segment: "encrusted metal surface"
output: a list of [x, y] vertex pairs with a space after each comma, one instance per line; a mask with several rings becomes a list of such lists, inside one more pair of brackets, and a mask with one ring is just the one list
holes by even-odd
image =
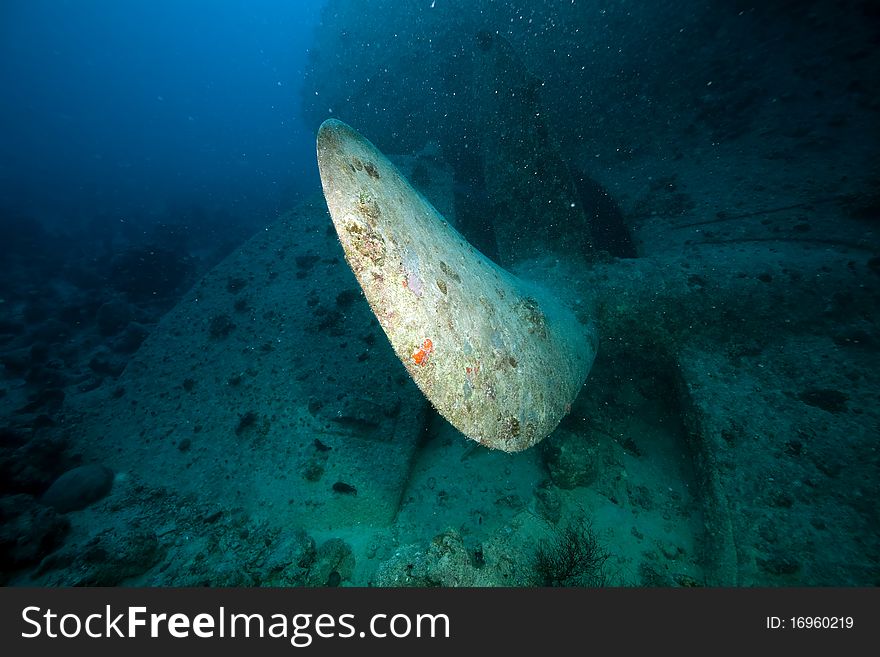
[[397, 354], [422, 392], [446, 419], [468, 437], [488, 447], [513, 452], [533, 446], [549, 434], [569, 410], [594, 360], [596, 340], [591, 328], [585, 326], [546, 289], [514, 277], [477, 251], [413, 188], [379, 150], [343, 122], [329, 119], [320, 127], [317, 144], [318, 160], [325, 198], [347, 260], [357, 278], [372, 309]]

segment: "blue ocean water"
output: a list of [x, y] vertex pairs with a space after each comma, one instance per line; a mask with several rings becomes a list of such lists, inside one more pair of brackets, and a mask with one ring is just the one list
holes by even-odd
[[[880, 583], [878, 479], [878, 212], [878, 11], [874, 2], [710, 2], [369, 0], [88, 2], [6, 2], [0, 9], [0, 259], [0, 560], [5, 585], [562, 586], [868, 586]], [[595, 364], [555, 431], [528, 450], [505, 454], [461, 433], [417, 388], [407, 372], [443, 365], [445, 343], [440, 335], [395, 352], [383, 331], [397, 320], [368, 303], [343, 251], [321, 191], [336, 189], [319, 177], [314, 140], [323, 120], [339, 118], [372, 142], [475, 248], [524, 280], [539, 282], [599, 337]], [[469, 274], [444, 261], [437, 277], [414, 246], [387, 264], [376, 225], [358, 244], [388, 276], [381, 284], [417, 305], [439, 298], [457, 319], [496, 312], [502, 301], [457, 302], [456, 287]], [[532, 337], [515, 346], [493, 333], [493, 370], [484, 359], [450, 375], [469, 413], [488, 413], [542, 339], [541, 298], [518, 306]], [[356, 200], [365, 218], [387, 211], [381, 180]], [[497, 418], [516, 439], [541, 401], [525, 397], [518, 418]], [[357, 161], [359, 175], [378, 180], [373, 163]]]

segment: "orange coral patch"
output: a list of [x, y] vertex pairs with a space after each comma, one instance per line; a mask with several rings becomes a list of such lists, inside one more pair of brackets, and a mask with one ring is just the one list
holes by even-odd
[[426, 364], [428, 357], [433, 351], [433, 344], [431, 339], [427, 338], [423, 341], [422, 346], [411, 356], [417, 365], [422, 366]]

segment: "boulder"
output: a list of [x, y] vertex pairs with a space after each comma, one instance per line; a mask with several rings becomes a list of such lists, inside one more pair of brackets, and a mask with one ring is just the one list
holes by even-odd
[[56, 479], [44, 494], [41, 501], [61, 513], [82, 509], [101, 499], [109, 493], [112, 487], [114, 475], [112, 470], [102, 465], [93, 464], [78, 467], [66, 472]]

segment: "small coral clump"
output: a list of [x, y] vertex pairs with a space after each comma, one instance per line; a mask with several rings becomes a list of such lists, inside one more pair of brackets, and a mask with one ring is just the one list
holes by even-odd
[[423, 342], [421, 347], [414, 353], [412, 357], [416, 364], [423, 367], [427, 362], [429, 356], [433, 351], [433, 343], [430, 338], [426, 338]]

